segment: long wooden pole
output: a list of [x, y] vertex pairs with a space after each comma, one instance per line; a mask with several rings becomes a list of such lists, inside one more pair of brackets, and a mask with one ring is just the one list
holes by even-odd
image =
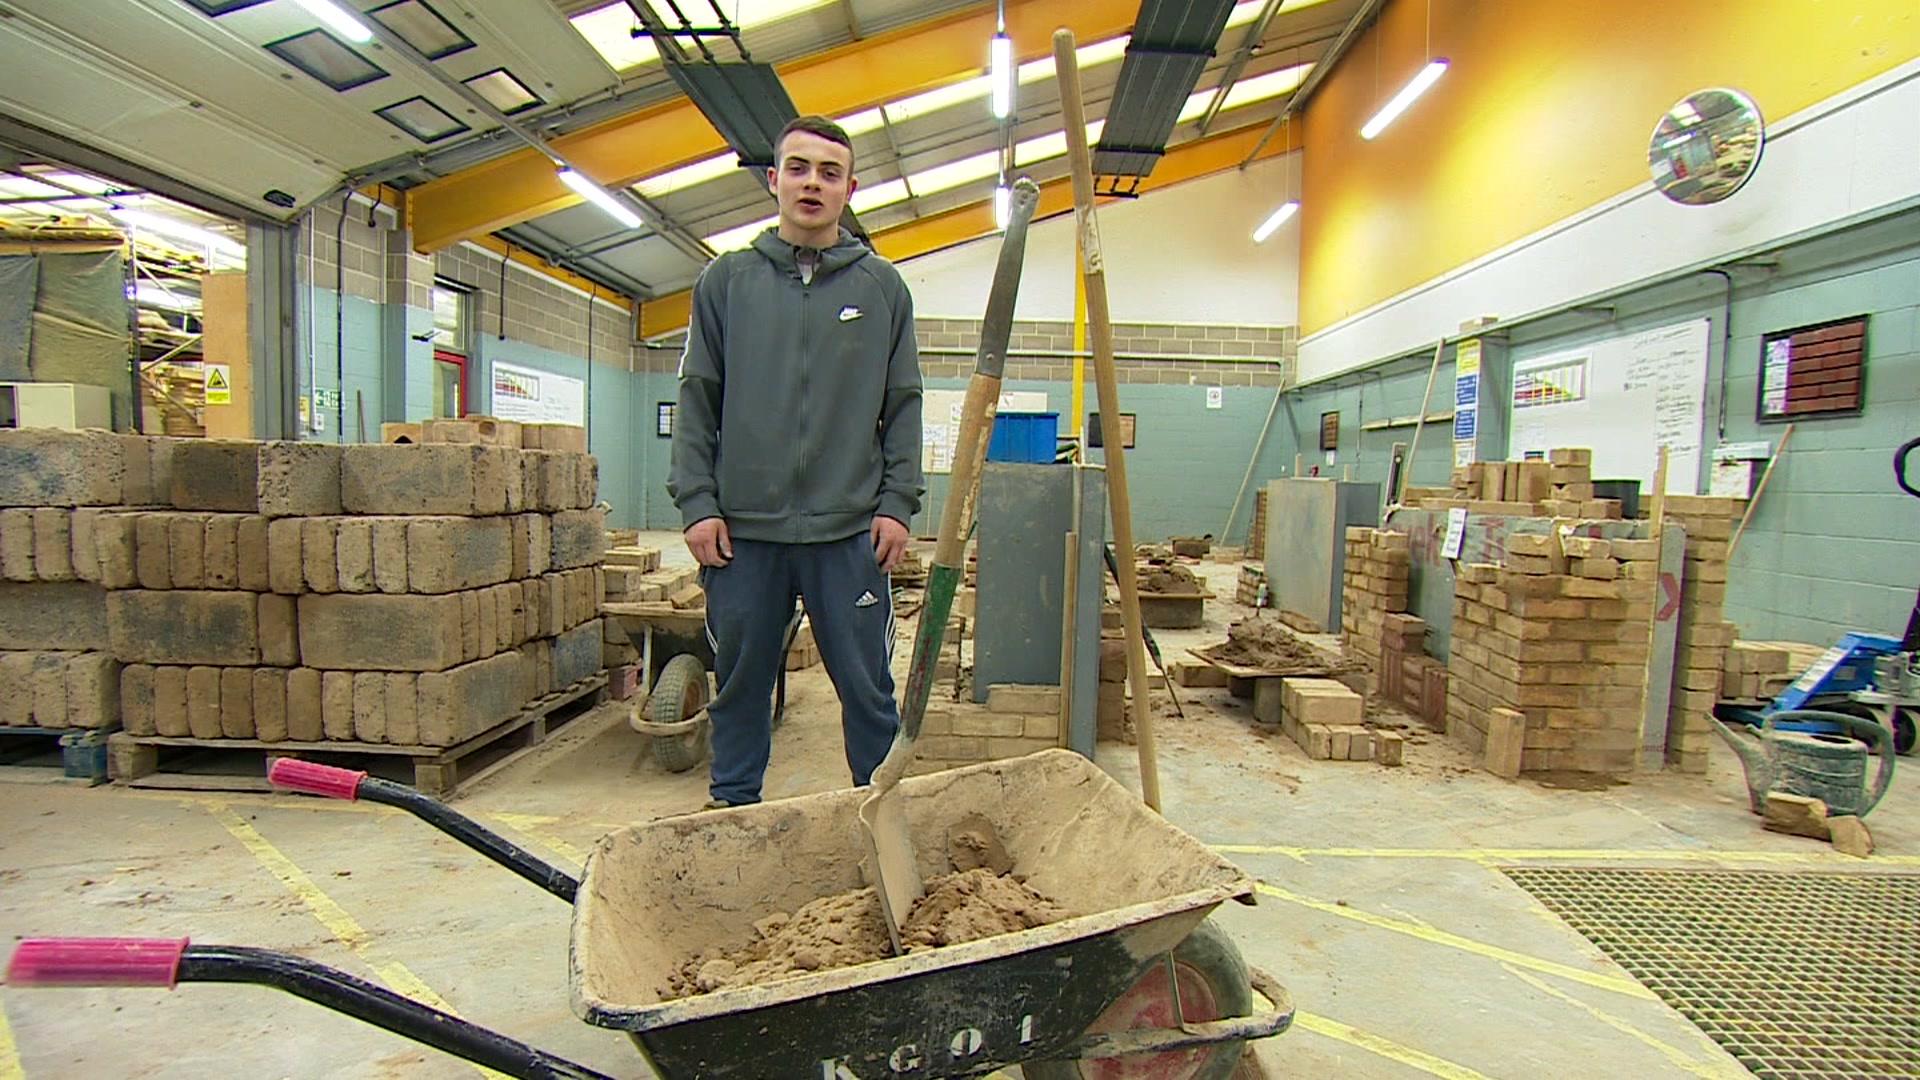
[[1063, 28], [1054, 34], [1054, 47], [1070, 164], [1081, 260], [1095, 370], [1120, 597], [1143, 799], [1155, 812], [1161, 809], [1156, 747], [1137, 585], [1135, 556], [1110, 311], [1104, 275], [1104, 260], [1097, 226], [1090, 150], [1085, 141], [1086, 122], [1073, 33]]
[[1728, 559], [1731, 559], [1757, 508], [1775, 467], [1783, 456], [1795, 427], [1795, 423], [1789, 423], [1782, 434], [1782, 438], [1755, 488], [1753, 495], [1729, 543]]
[[1393, 490], [1388, 492], [1387, 502], [1391, 506], [1403, 503], [1405, 489], [1409, 484], [1414, 461], [1423, 431], [1433, 389], [1436, 381], [1438, 368], [1442, 359], [1445, 343], [1443, 338], [1436, 346], [1423, 396], [1416, 421], [1416, 427], [1408, 453], [1404, 459], [1398, 482]]

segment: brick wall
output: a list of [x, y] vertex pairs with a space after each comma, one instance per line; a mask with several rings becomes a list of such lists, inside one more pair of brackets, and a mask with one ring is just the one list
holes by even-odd
[[[589, 298], [557, 281], [514, 264], [506, 270], [504, 336], [569, 356], [585, 358], [588, 354]], [[466, 245], [457, 245], [434, 254], [434, 274], [475, 290], [473, 309], [477, 332], [484, 338], [498, 338], [502, 334], [501, 305], [502, 285], [501, 260]], [[594, 361], [625, 367], [632, 340], [631, 313], [599, 303], [592, 306], [591, 354]]]
[[[1296, 327], [1267, 327], [1118, 323], [1114, 325], [1117, 379], [1124, 383], [1150, 383], [1261, 386], [1279, 386], [1290, 369], [1297, 342]], [[1071, 378], [1073, 363], [1071, 356], [1047, 355], [1073, 351], [1073, 325], [1058, 321], [1017, 321], [1011, 338], [1006, 377], [1063, 382]], [[966, 378], [972, 373], [972, 351], [978, 347], [980, 319], [921, 318], [915, 325], [924, 375], [929, 378]]]

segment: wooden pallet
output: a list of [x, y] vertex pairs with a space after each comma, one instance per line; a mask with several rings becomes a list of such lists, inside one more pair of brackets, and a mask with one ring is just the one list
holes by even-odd
[[118, 729], [116, 724], [110, 728], [0, 727], [0, 777], [10, 780], [76, 779], [91, 786], [105, 783], [108, 778], [107, 740], [110, 732]]
[[265, 772], [274, 758], [296, 757], [364, 769], [373, 774], [412, 783], [421, 792], [442, 798], [519, 760], [564, 725], [608, 698], [608, 678], [603, 672], [536, 700], [517, 716], [451, 747], [392, 745], [343, 741], [304, 742], [114, 735], [108, 739], [111, 777], [118, 783], [132, 787], [224, 791], [269, 791]]

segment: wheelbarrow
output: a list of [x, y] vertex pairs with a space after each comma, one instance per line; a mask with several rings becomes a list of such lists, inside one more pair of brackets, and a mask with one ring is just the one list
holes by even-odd
[[[850, 852], [858, 851], [859, 788], [683, 816], [623, 828], [601, 837], [578, 881], [415, 790], [357, 772], [282, 758], [268, 774], [281, 787], [345, 799], [364, 798], [405, 809], [574, 906], [568, 972], [573, 1009], [586, 1023], [627, 1033], [650, 1066], [668, 1080], [842, 1080], [959, 1077], [1020, 1063], [1034, 1080], [1082, 1076], [1082, 1065], [1112, 1076], [1219, 1080], [1232, 1072], [1246, 1041], [1280, 1034], [1294, 1019], [1290, 996], [1267, 975], [1219, 962], [1231, 943], [1202, 923], [1226, 899], [1252, 904], [1253, 880], [1160, 817], [1078, 754], [1057, 750], [903, 780], [908, 821], [927, 874], [945, 872], [948, 825], [976, 813], [991, 824], [1030, 885], [1071, 913], [1051, 925], [767, 983], [677, 998], [666, 988], [672, 971], [708, 946], [746, 944], [760, 919], [867, 884]], [[599, 1073], [312, 961], [277, 951], [170, 940], [32, 939], [18, 945], [7, 972], [9, 986], [173, 986], [180, 982], [245, 982], [272, 986], [510, 1076], [601, 1077]], [[1232, 1016], [1234, 1001], [1250, 1003], [1249, 985], [1274, 1004], [1269, 1011]]]
[[[705, 711], [712, 695], [707, 673], [715, 667], [714, 644], [706, 628], [705, 609], [678, 609], [665, 602], [610, 602], [602, 604], [602, 616], [616, 619], [642, 657], [640, 699], [629, 720], [636, 732], [650, 736], [655, 759], [669, 772], [685, 772], [697, 766], [708, 754], [710, 725]], [[776, 726], [783, 721], [787, 675], [784, 666], [777, 672], [771, 722]], [[783, 657], [796, 638], [804, 613], [798, 606], [787, 625], [782, 650]]]

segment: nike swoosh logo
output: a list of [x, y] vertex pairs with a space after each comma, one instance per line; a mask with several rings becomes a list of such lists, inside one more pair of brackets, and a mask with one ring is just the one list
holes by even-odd
[[848, 322], [861, 318], [864, 313], [857, 307], [852, 306], [842, 307], [838, 314], [839, 321]]

